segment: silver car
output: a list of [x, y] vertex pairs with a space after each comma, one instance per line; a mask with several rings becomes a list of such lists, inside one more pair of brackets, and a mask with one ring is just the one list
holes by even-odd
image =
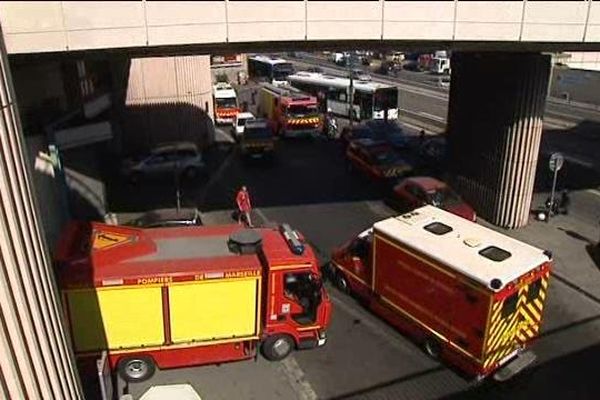
[[164, 144], [156, 147], [147, 155], [141, 158], [124, 160], [121, 171], [131, 182], [136, 182], [145, 177], [165, 175], [180, 176], [191, 179], [195, 178], [206, 168], [200, 152], [195, 144], [190, 142], [173, 142], [175, 143]]

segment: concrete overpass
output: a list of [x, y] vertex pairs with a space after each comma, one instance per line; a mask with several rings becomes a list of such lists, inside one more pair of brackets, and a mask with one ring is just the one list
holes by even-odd
[[507, 50], [540, 50], [558, 49], [581, 50], [598, 49], [600, 40], [600, 1], [477, 1], [457, 0], [435, 1], [397, 1], [393, 0], [347, 1], [297, 0], [281, 1], [166, 1], [139, 0], [114, 2], [86, 1], [0, 2], [0, 17], [8, 54], [18, 54], [127, 48], [165, 51], [169, 47], [204, 49], [236, 47], [280, 47], [284, 45], [338, 47], [341, 43], [355, 48], [362, 45], [372, 46], [375, 42], [387, 46], [445, 46], [456, 49]]
[[[146, 55], [223, 52], [239, 49], [268, 50], [289, 48], [366, 47], [447, 47], [455, 50], [448, 122], [448, 129], [454, 181], [466, 197], [476, 205], [480, 214], [501, 226], [518, 227], [526, 223], [530, 203], [542, 125], [550, 62], [541, 52], [551, 50], [600, 50], [600, 1], [382, 1], [214, 1], [186, 2], [149, 0], [112, 2], [0, 2], [1, 46], [2, 51], [0, 91], [3, 111], [0, 127], [0, 185], [1, 189], [0, 226], [0, 328], [0, 398], [63, 399], [82, 398], [64, 322], [61, 317], [58, 297], [25, 158], [21, 126], [15, 102], [8, 57], [37, 56], [42, 53], [81, 56], [76, 52], [107, 51]], [[490, 82], [489, 75], [500, 77]]]

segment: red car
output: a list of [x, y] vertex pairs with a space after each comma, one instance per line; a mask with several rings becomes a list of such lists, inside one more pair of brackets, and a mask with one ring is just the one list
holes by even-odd
[[373, 179], [381, 181], [387, 181], [405, 176], [412, 171], [412, 166], [402, 159], [398, 152], [393, 149], [387, 142], [370, 139], [357, 139], [351, 141], [346, 151], [347, 165], [349, 170], [360, 170]]
[[473, 208], [461, 199], [459, 195], [450, 188], [447, 184], [432, 177], [411, 177], [403, 180], [392, 189], [392, 194], [389, 200], [390, 205], [404, 212], [429, 204], [440, 208], [471, 221], [476, 221], [476, 213]]

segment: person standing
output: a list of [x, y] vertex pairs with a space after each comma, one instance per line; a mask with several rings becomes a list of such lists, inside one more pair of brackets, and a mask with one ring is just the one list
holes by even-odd
[[251, 217], [250, 213], [252, 208], [249, 194], [247, 190], [246, 186], [242, 186], [238, 192], [236, 197], [236, 201], [238, 209], [238, 224], [241, 224], [243, 218], [245, 218], [247, 225], [252, 228], [253, 226], [251, 221]]

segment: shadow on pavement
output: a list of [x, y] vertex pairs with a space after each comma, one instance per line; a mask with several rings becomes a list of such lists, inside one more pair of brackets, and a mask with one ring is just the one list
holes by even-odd
[[552, 187], [553, 173], [549, 169], [548, 164], [551, 153], [555, 151], [570, 155], [572, 159], [566, 159], [563, 168], [559, 171], [557, 181], [557, 189], [579, 190], [600, 187], [600, 162], [598, 158], [600, 151], [600, 123], [594, 121], [584, 120], [576, 126], [570, 129], [563, 129], [545, 130], [542, 136], [541, 150], [539, 157], [534, 191], [539, 192], [549, 192]]
[[343, 400], [353, 398], [361, 398], [378, 390], [387, 388], [397, 384], [420, 378], [443, 371], [446, 367], [440, 366], [428, 369], [404, 376], [398, 378], [393, 380], [381, 383], [359, 390], [330, 398], [327, 400]]
[[599, 344], [555, 359], [529, 369], [503, 383], [498, 383], [491, 380], [463, 392], [444, 397], [445, 400], [482, 399], [509, 399], [513, 400], [538, 398], [565, 399], [573, 400], [578, 399], [597, 399], [600, 388], [600, 381], [597, 375], [597, 362], [600, 357], [600, 344]]

